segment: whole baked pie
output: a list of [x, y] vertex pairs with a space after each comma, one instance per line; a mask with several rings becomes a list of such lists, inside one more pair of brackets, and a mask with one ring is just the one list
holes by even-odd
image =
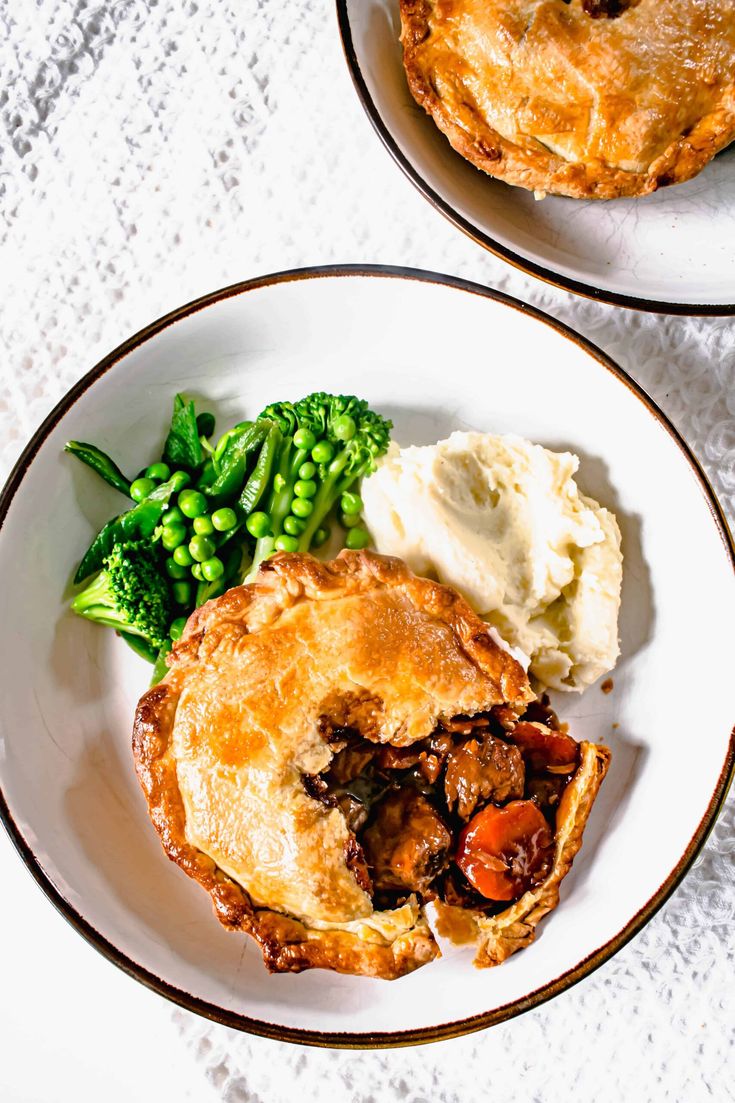
[[643, 195], [694, 176], [735, 137], [735, 0], [400, 0], [404, 62], [411, 92], [462, 156], [490, 175], [525, 188], [575, 197], [602, 198]]
[[545, 700], [537, 701], [522, 667], [455, 590], [413, 575], [401, 560], [346, 550], [330, 564], [302, 554], [277, 554], [262, 565], [256, 583], [233, 589], [195, 612], [173, 650], [169, 673], [138, 703], [133, 741], [136, 766], [152, 819], [168, 856], [210, 893], [220, 923], [256, 938], [270, 971], [298, 971], [313, 967], [392, 979], [418, 968], [440, 953], [425, 910], [432, 905], [438, 934], [477, 945], [476, 964], [494, 965], [533, 940], [537, 923], [558, 902], [558, 887], [581, 844], [583, 829], [610, 758], [606, 748], [576, 742], [563, 730]]

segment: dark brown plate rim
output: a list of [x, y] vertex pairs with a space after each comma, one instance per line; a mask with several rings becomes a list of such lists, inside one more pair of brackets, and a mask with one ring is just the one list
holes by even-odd
[[735, 314], [735, 304], [692, 304], [662, 301], [621, 294], [573, 279], [535, 262], [503, 245], [462, 215], [431, 186], [405, 155], [395, 140], [371, 96], [360, 67], [353, 41], [348, 11], [349, 0], [336, 0], [337, 17], [343, 50], [352, 82], [362, 106], [380, 140], [402, 171], [431, 205], [475, 242], [523, 272], [536, 277], [546, 283], [595, 301], [635, 310], [668, 315], [707, 316], [729, 316]]
[[[678, 886], [697, 855], [715, 821], [735, 772], [735, 728], [730, 735], [728, 751], [708, 806], [680, 861], [656, 892], [618, 934], [571, 969], [528, 995], [485, 1013], [431, 1027], [400, 1031], [370, 1032], [329, 1032], [288, 1027], [255, 1019], [227, 1010], [178, 988], [137, 963], [98, 932], [60, 892], [15, 823], [0, 783], [0, 817], [15, 847], [40, 888], [71, 925], [105, 957], [141, 983], [184, 1008], [223, 1025], [276, 1040], [323, 1047], [361, 1049], [396, 1047], [439, 1041], [484, 1029], [534, 1008], [577, 983], [615, 954], [644, 926]], [[218, 302], [267, 286], [309, 279], [369, 277], [408, 280], [449, 287], [501, 303], [548, 326], [579, 346], [630, 390], [665, 429], [688, 462], [704, 496], [735, 573], [735, 547], [719, 503], [699, 463], [673, 425], [641, 387], [603, 351], [569, 327], [541, 311], [499, 291], [458, 278], [417, 269], [377, 265], [334, 265], [290, 270], [234, 284], [190, 302], [155, 321], [122, 343], [75, 383], [38, 428], [20, 456], [0, 495], [0, 532], [12, 502], [34, 458], [50, 432], [89, 387], [127, 355], [176, 322]]]

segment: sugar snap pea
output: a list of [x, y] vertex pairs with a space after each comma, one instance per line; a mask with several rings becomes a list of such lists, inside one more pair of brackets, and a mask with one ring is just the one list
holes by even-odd
[[181, 489], [181, 472], [175, 472], [168, 481], [156, 487], [147, 498], [125, 513], [107, 522], [93, 540], [82, 559], [74, 578], [74, 583], [78, 584], [94, 572], [100, 570], [115, 544], [138, 538], [150, 538], [158, 525], [172, 495]]
[[79, 459], [93, 470], [106, 482], [125, 495], [130, 497], [130, 482], [124, 475], [110, 457], [100, 449], [93, 445], [78, 441], [68, 441], [65, 446], [65, 450]]
[[262, 444], [271, 426], [270, 421], [257, 421], [242, 433], [230, 437], [219, 459], [219, 471], [215, 480], [207, 489], [208, 496], [217, 499], [226, 499], [235, 495], [244, 482], [249, 456]]
[[247, 515], [251, 513], [256, 507], [268, 485], [270, 480], [273, 463], [281, 444], [282, 434], [277, 424], [272, 423], [267, 433], [254, 469], [243, 489], [239, 499], [239, 505]]

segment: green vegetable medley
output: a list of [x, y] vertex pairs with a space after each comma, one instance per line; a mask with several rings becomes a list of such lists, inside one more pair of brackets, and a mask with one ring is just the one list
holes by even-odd
[[356, 397], [315, 392], [296, 402], [269, 404], [256, 420], [240, 422], [214, 442], [215, 419], [208, 412], [197, 415], [194, 403], [176, 394], [172, 419], [161, 460], [148, 466], [131, 482], [105, 453], [91, 444], [72, 441], [65, 446], [112, 487], [132, 500], [132, 506], [106, 523], [83, 556], [74, 578], [75, 584], [87, 583], [72, 601], [73, 612], [116, 629], [131, 647], [154, 664], [153, 682], [165, 674], [165, 656], [194, 609], [233, 585], [253, 579], [261, 562], [277, 551], [292, 552], [319, 548], [330, 536], [330, 523], [338, 523], [344, 545], [355, 550], [367, 546], [370, 538], [362, 522], [359, 480], [374, 469], [376, 460], [387, 450], [392, 424]]

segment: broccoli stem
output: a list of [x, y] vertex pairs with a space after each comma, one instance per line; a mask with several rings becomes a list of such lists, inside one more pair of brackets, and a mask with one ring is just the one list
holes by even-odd
[[134, 635], [147, 638], [146, 632], [132, 624], [118, 607], [115, 593], [108, 573], [104, 570], [74, 598], [71, 604], [72, 611], [104, 626], [111, 627], [128, 635]]

